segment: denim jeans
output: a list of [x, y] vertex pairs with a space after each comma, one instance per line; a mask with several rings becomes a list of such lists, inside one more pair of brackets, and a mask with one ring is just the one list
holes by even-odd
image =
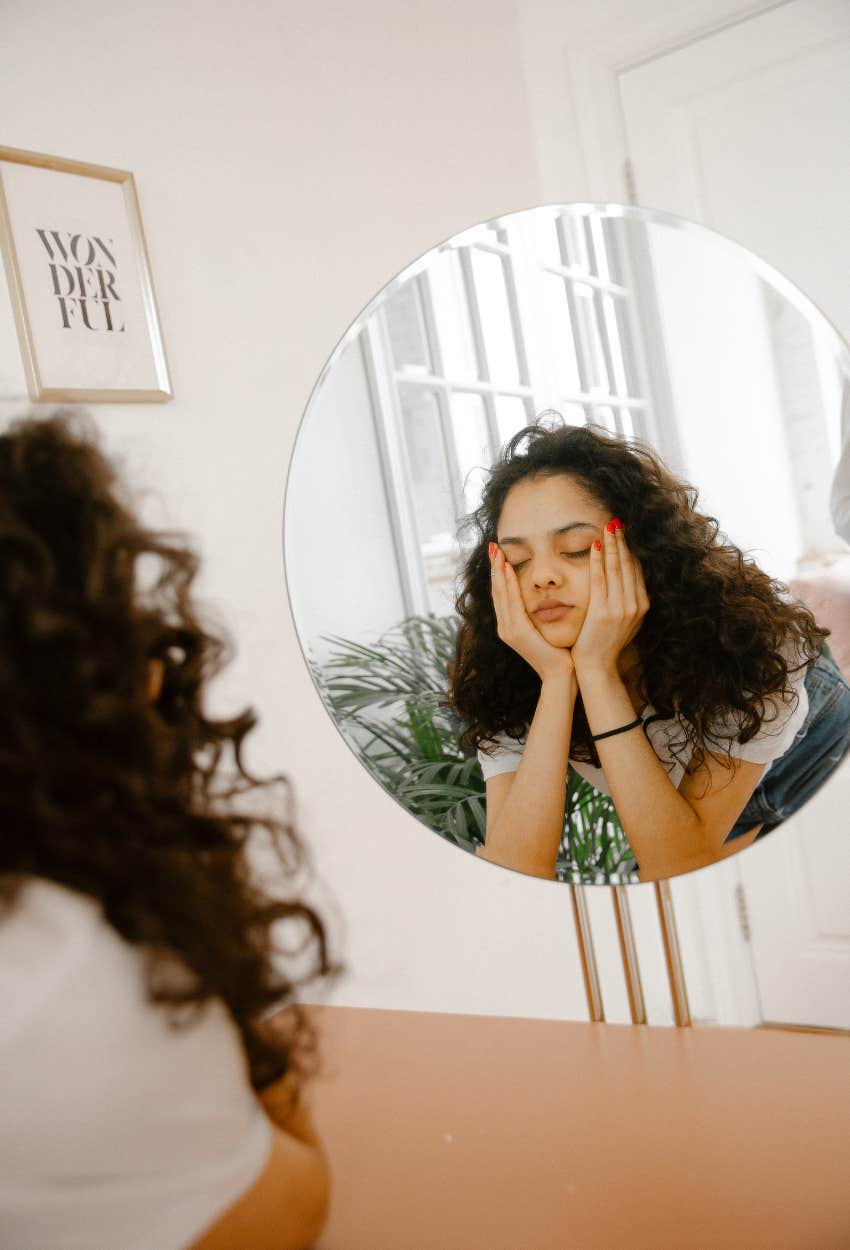
[[850, 750], [850, 687], [826, 647], [806, 675], [805, 682], [809, 703], [806, 719], [786, 751], [773, 762], [749, 800], [725, 841], [733, 840], [759, 824], [763, 824], [758, 837], [769, 833], [806, 802], [820, 787]]

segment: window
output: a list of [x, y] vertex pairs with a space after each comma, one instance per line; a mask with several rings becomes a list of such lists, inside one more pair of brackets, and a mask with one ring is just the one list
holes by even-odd
[[646, 437], [649, 418], [648, 390], [636, 351], [638, 318], [629, 273], [628, 236], [622, 218], [604, 217], [589, 207], [585, 213], [537, 210], [515, 215], [463, 233], [422, 259], [412, 272], [401, 276], [362, 333], [408, 611], [443, 615], [453, 609], [456, 573], [463, 554], [457, 536], [459, 521], [479, 504], [487, 469], [507, 441], [545, 409], [557, 409], [568, 423], [595, 422], [620, 435]]

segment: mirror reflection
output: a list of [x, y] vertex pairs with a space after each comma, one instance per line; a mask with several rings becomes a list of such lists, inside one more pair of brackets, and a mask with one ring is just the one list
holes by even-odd
[[375, 778], [426, 826], [479, 858], [549, 879], [616, 883], [661, 879], [713, 863], [761, 839], [789, 818], [839, 766], [850, 742], [850, 611], [829, 588], [846, 575], [850, 548], [834, 530], [828, 499], [840, 448], [840, 408], [848, 387], [847, 351], [834, 330], [801, 293], [757, 257], [710, 231], [661, 213], [618, 206], [571, 205], [532, 209], [468, 230], [417, 260], [370, 303], [339, 344], [314, 391], [292, 458], [285, 513], [285, 564], [295, 620], [318, 689], [343, 735]]

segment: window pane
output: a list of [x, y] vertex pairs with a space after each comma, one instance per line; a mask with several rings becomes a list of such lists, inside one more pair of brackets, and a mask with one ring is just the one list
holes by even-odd
[[498, 255], [473, 249], [471, 256], [490, 380], [498, 384], [514, 385], [519, 381], [517, 357], [502, 260]]
[[485, 409], [482, 398], [479, 394], [454, 393], [451, 400], [451, 409], [456, 458], [460, 475], [466, 511], [471, 511], [478, 506], [491, 457]]
[[585, 219], [576, 217], [570, 214], [563, 214], [560, 220], [560, 233], [563, 264], [590, 272], [590, 261], [585, 230]]
[[[619, 296], [611, 296], [611, 302], [616, 328], [617, 349], [623, 373], [623, 390], [619, 392], [624, 395], [637, 396], [641, 395], [641, 389], [634, 346], [635, 338], [632, 329], [632, 308], [627, 299]], [[616, 383], [619, 389], [620, 383], [619, 377]], [[617, 359], [615, 355], [615, 369]]]
[[436, 394], [432, 391], [415, 387], [401, 387], [400, 392], [403, 426], [409, 464], [415, 517], [420, 541], [424, 544], [443, 539], [452, 540], [455, 528], [455, 512], [449, 472], [443, 440]]
[[454, 612], [458, 588], [456, 583], [459, 569], [459, 549], [455, 544], [439, 547], [434, 543], [423, 549], [423, 559], [427, 597], [427, 610], [437, 616], [447, 616]]
[[459, 257], [456, 251], [444, 250], [437, 255], [429, 271], [431, 294], [440, 348], [443, 375], [453, 380], [464, 381], [478, 380], [479, 373], [470, 321], [468, 303], [463, 281]]
[[635, 438], [635, 430], [634, 415], [631, 409], [621, 407], [618, 411], [620, 430], [623, 435], [629, 438]]
[[586, 406], [578, 403], [574, 403], [566, 402], [561, 404], [559, 410], [567, 425], [584, 426], [591, 417], [591, 413]]
[[625, 366], [620, 338], [620, 328], [617, 305], [622, 305], [622, 299], [606, 294], [601, 294], [601, 301], [611, 357], [611, 364], [614, 376], [614, 393], [620, 396], [626, 396], [628, 392]]
[[411, 367], [426, 370], [430, 369], [430, 360], [416, 279], [404, 284], [387, 299], [385, 306], [386, 322], [395, 368]]
[[589, 387], [609, 393], [610, 387], [596, 315], [593, 287], [577, 282], [574, 287], [577, 315], [579, 323], [580, 338], [584, 355], [585, 369]]
[[623, 268], [623, 249], [626, 244], [627, 237], [624, 228], [624, 218], [603, 218], [600, 222], [604, 239], [609, 277], [611, 281], [620, 285], [625, 285], [625, 278]]
[[541, 265], [552, 265], [561, 266], [563, 262], [555, 218], [539, 210], [531, 213], [531, 220], [536, 258]]
[[543, 274], [543, 292], [545, 321], [549, 328], [551, 349], [559, 389], [562, 394], [574, 394], [582, 390], [580, 380], [574, 334], [571, 324], [564, 280], [556, 275]]
[[495, 398], [496, 412], [500, 443], [503, 448], [512, 436], [531, 422], [523, 400], [518, 397], [500, 395]]
[[603, 222], [598, 216], [594, 215], [588, 218], [588, 226], [593, 248], [594, 267], [595, 275], [606, 281], [610, 278], [607, 248], [603, 228]]
[[619, 432], [613, 408], [608, 405], [594, 405], [593, 410], [593, 421], [603, 426], [612, 433], [617, 433]]

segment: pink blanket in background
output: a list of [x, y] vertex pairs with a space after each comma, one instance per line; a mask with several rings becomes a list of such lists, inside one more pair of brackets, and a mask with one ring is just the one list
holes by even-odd
[[832, 632], [827, 641], [836, 662], [850, 682], [850, 553], [837, 553], [824, 556], [819, 562], [804, 565], [789, 585], [793, 595], [802, 600], [815, 616], [819, 624], [828, 627]]

